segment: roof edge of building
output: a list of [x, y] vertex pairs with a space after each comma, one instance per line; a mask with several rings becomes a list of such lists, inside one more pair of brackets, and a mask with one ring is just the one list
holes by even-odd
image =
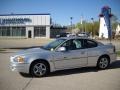
[[49, 13], [42, 13], [30, 14], [16, 14], [13, 13], [9, 14], [0, 14], [0, 16], [9, 16], [22, 15], [52, 15]]

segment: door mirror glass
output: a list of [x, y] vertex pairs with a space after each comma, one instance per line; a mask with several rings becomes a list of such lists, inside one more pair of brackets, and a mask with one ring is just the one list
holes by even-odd
[[67, 50], [66, 49], [65, 47], [59, 47], [57, 51], [63, 52]]

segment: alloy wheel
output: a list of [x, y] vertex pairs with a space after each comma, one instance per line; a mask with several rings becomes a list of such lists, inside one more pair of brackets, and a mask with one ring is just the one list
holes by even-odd
[[108, 67], [109, 63], [109, 59], [107, 57], [103, 57], [99, 59], [101, 60], [98, 61], [98, 66], [100, 69], [104, 69]]
[[36, 63], [33, 67], [33, 72], [35, 76], [42, 76], [46, 74], [47, 70], [47, 68], [45, 64], [43, 63]]

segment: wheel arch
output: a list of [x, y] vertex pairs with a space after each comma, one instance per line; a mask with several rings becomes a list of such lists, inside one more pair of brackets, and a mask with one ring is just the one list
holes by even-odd
[[110, 56], [108, 54], [104, 54], [100, 56], [99, 57], [99, 58], [98, 58], [96, 66], [98, 65], [98, 60], [99, 62], [100, 58], [104, 57], [107, 57], [109, 61], [110, 64]]
[[107, 57], [109, 60], [110, 62], [110, 56], [108, 54], [105, 54], [101, 55], [98, 59], [98, 60], [102, 57]]
[[30, 65], [29, 70], [29, 74], [31, 70], [31, 67], [34, 63], [42, 61], [41, 62], [47, 63], [46, 64], [48, 65], [49, 71], [50, 73], [50, 65], [48, 61], [44, 59], [35, 59], [37, 60], [33, 60]]

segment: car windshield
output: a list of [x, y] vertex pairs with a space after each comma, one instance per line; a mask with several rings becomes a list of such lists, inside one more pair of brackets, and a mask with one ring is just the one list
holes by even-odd
[[43, 49], [47, 50], [51, 50], [52, 51], [58, 46], [66, 40], [67, 39], [55, 39], [57, 40], [53, 41], [50, 43], [42, 47]]

